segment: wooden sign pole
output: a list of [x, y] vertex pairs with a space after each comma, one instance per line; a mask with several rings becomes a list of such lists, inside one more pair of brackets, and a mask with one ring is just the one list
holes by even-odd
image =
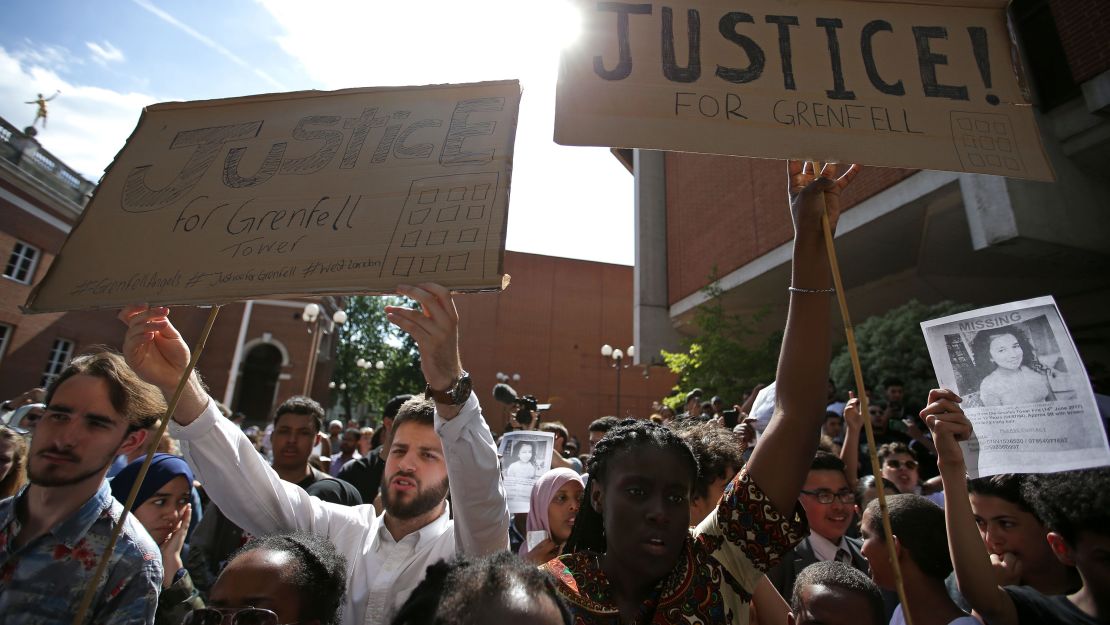
[[192, 375], [218, 314], [220, 306], [213, 306], [188, 364], [167, 408], [166, 417], [162, 419], [157, 432], [147, 444], [146, 455], [135, 482], [123, 506], [123, 511], [110, 536], [109, 540], [102, 553], [94, 573], [84, 593], [72, 625], [82, 625], [89, 609], [99, 581], [104, 574], [115, 545], [151, 463], [159, 441], [165, 433], [186, 385]]
[[[883, 529], [898, 596], [903, 608], [903, 614], [907, 625], [913, 625], [904, 587], [903, 579], [898, 559], [881, 476], [881, 465], [879, 461], [872, 427], [868, 414], [868, 400], [852, 324], [850, 318], [836, 253], [833, 234], [826, 210], [821, 217], [830, 267], [843, 324], [862, 414], [864, 427], [873, 474], [877, 477], [875, 483], [880, 509]], [[815, 177], [820, 175], [821, 170], [815, 161], [811, 165]]]

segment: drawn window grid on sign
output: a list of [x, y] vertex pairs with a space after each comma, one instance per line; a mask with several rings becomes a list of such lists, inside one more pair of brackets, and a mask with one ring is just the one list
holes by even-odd
[[494, 172], [430, 177], [416, 180], [411, 184], [382, 268], [382, 273], [389, 272], [396, 277], [418, 276], [439, 271], [467, 271], [472, 258], [481, 258], [481, 250], [492, 219], [499, 174]]
[[950, 116], [953, 139], [956, 150], [963, 166], [970, 170], [989, 174], [1014, 175], [1025, 171], [1017, 145], [1011, 121], [1004, 115], [959, 111], [953, 111]]

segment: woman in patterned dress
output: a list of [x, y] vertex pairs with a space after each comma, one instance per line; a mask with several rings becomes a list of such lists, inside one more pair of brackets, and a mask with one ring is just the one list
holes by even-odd
[[775, 415], [745, 467], [731, 481], [717, 507], [694, 531], [690, 532], [688, 501], [698, 464], [688, 446], [673, 431], [650, 422], [627, 420], [608, 432], [596, 446], [588, 464], [589, 484], [564, 554], [542, 567], [555, 577], [560, 595], [567, 601], [578, 625], [733, 623], [748, 624], [751, 599], [762, 574], [807, 534], [808, 528], [797, 499], [814, 454], [824, 415], [830, 346], [831, 277], [821, 220], [825, 211], [833, 229], [840, 212], [839, 195], [859, 169], [854, 165], [838, 177], [836, 165], [827, 163], [818, 176], [808, 163], [792, 161], [788, 166], [790, 204], [795, 231], [790, 302], [777, 375], [777, 402]]

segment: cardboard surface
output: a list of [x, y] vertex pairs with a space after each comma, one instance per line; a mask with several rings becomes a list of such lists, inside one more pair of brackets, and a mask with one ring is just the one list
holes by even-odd
[[752, 0], [740, 4], [719, 0], [679, 0], [664, 2], [601, 2], [577, 0], [584, 19], [581, 39], [563, 53], [557, 95], [555, 139], [560, 144], [641, 148], [775, 158], [785, 158], [958, 171], [1052, 181], [1053, 177], [1023, 84], [1002, 0], [968, 0], [964, 2], [891, 3], [872, 0]]
[[199, 102], [162, 104], [148, 107], [47, 274], [26, 302], [28, 312], [118, 307], [132, 303], [173, 304], [210, 304], [267, 296], [392, 292], [397, 284], [436, 281], [456, 291], [502, 289], [502, 267], [514, 139], [521, 91], [517, 81], [472, 84], [291, 93]]

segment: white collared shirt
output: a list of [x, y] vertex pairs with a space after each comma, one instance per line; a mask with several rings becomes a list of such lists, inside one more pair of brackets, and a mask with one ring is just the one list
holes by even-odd
[[842, 536], [839, 542], [835, 544], [811, 529], [810, 532], [810, 543], [813, 549], [815, 557], [820, 561], [835, 561], [838, 550], [843, 550], [851, 556], [851, 551], [848, 546], [846, 539]]
[[492, 434], [483, 419], [476, 395], [472, 395], [455, 418], [447, 422], [436, 413], [434, 426], [443, 443], [452, 499], [456, 503], [454, 520], [447, 511], [421, 529], [395, 542], [370, 504], [350, 507], [320, 501], [295, 485], [282, 481], [235, 425], [221, 416], [211, 400], [202, 415], [187, 427], [171, 423], [170, 434], [181, 441], [182, 453], [210, 496], [229, 519], [247, 531], [258, 536], [300, 529], [327, 536], [347, 560], [347, 591], [342, 612], [342, 625], [386, 624], [423, 578], [428, 565], [459, 553], [480, 556], [507, 549], [509, 516]]

